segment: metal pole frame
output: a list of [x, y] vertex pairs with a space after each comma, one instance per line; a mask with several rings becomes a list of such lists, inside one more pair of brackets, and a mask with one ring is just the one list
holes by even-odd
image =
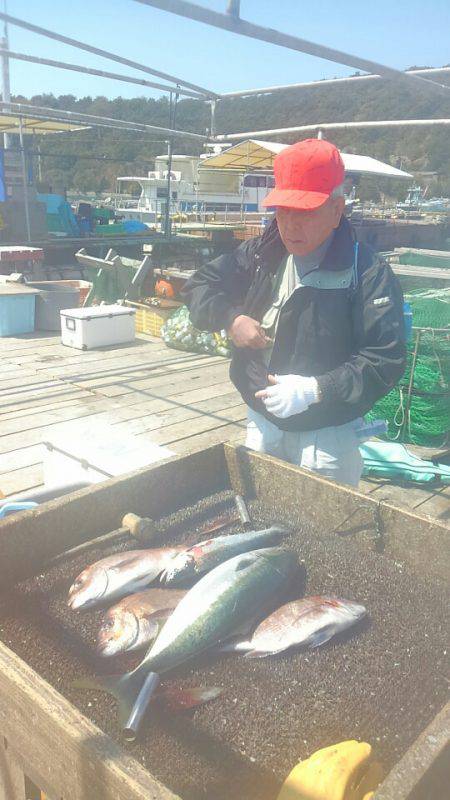
[[[339, 78], [334, 78], [304, 82], [292, 84], [281, 85], [222, 93], [219, 98], [223, 100], [230, 98], [239, 97], [243, 98], [251, 96], [267, 95], [279, 92], [294, 91], [305, 88], [325, 88], [331, 85], [378, 80], [382, 80], [384, 76], [375, 74], [369, 74], [365, 75], [357, 75]], [[450, 73], [450, 67], [441, 67], [439, 68], [428, 68], [416, 70], [408, 70], [406, 74], [413, 75], [424, 75], [442, 73], [446, 74]]]
[[48, 38], [59, 41], [74, 47], [125, 65], [137, 70], [147, 73], [171, 82], [177, 85], [184, 86], [208, 97], [215, 97], [216, 93], [195, 84], [190, 83], [170, 74], [156, 70], [147, 66], [126, 58], [88, 44], [57, 33], [4, 13], [0, 11], [0, 19], [15, 26], [20, 27]]
[[27, 118], [61, 122], [68, 122], [79, 126], [112, 128], [152, 134], [177, 136], [205, 141], [207, 137], [203, 134], [198, 134], [187, 131], [166, 128], [116, 119], [63, 110], [57, 110], [50, 108], [18, 103], [10, 103], [0, 102], [0, 110], [6, 109], [22, 117], [25, 121]]
[[149, 6], [241, 35], [278, 45], [285, 48], [305, 53], [334, 62], [399, 80], [418, 83], [442, 92], [449, 93], [450, 87], [388, 66], [293, 36], [274, 29], [268, 28], [252, 23], [232, 14], [222, 14], [193, 3], [182, 0], [134, 0], [138, 3]]
[[229, 134], [218, 134], [212, 141], [217, 143], [240, 140], [244, 140], [248, 138], [259, 138], [262, 136], [270, 137], [276, 135], [282, 135], [301, 132], [314, 132], [326, 130], [341, 130], [357, 128], [398, 127], [427, 126], [450, 125], [450, 119], [442, 119], [412, 120], [389, 120], [325, 123], [321, 123], [283, 128], [235, 133]]
[[[4, 48], [0, 50], [1, 58], [8, 58], [57, 68], [101, 77], [161, 90], [165, 92], [174, 91], [172, 86], [150, 81], [143, 78], [139, 78], [82, 66], [80, 65], [19, 53]], [[205, 99], [203, 94], [179, 87], [178, 93], [185, 96], [197, 99]], [[11, 99], [4, 97], [5, 101]]]
[[31, 243], [31, 231], [29, 209], [28, 187], [26, 171], [26, 165], [24, 145], [22, 117], [19, 117], [19, 129], [20, 149], [21, 155], [22, 177], [24, 197], [25, 218], [27, 237], [27, 241]]

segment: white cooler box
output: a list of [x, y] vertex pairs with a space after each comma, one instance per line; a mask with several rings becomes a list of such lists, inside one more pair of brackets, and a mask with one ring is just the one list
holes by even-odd
[[64, 345], [83, 350], [130, 342], [135, 339], [135, 309], [117, 305], [103, 305], [90, 307], [61, 310], [61, 321], [62, 343]]

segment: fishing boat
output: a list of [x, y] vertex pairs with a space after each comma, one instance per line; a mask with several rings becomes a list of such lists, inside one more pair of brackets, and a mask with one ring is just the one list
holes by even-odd
[[[282, 143], [254, 140], [247, 140], [231, 147], [214, 145], [214, 152], [195, 156], [181, 154], [172, 156], [169, 177], [169, 155], [156, 156], [154, 167], [146, 176], [118, 176], [114, 204], [117, 215], [127, 219], [138, 219], [145, 223], [155, 224], [159, 215], [164, 215], [170, 192], [170, 214], [220, 212], [218, 213], [249, 212], [264, 213], [263, 200], [274, 185], [273, 164], [275, 156], [289, 145]], [[368, 156], [342, 153], [346, 171], [346, 198], [350, 204], [355, 201], [355, 187], [362, 175], [411, 180], [410, 174]], [[133, 184], [138, 186], [140, 193], [138, 197], [126, 192]]]

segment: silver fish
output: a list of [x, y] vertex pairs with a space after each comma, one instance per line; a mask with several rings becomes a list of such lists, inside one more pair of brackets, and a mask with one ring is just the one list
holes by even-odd
[[179, 547], [168, 547], [156, 549], [133, 550], [117, 553], [94, 563], [81, 572], [69, 590], [68, 604], [71, 609], [92, 609], [148, 587], [155, 580], [168, 565], [171, 559], [185, 548]]
[[312, 596], [290, 602], [277, 609], [258, 625], [249, 640], [226, 643], [221, 649], [222, 652], [243, 652], [248, 657], [261, 657], [281, 652], [295, 646], [318, 647], [349, 627], [365, 616], [367, 612], [364, 606], [352, 601], [323, 596]]
[[169, 585], [179, 585], [191, 580], [214, 568], [224, 561], [242, 553], [279, 544], [283, 538], [288, 532], [285, 528], [274, 526], [267, 529], [236, 534], [219, 536], [201, 541], [181, 552], [172, 560], [161, 575], [160, 582]]
[[97, 637], [97, 651], [101, 656], [108, 657], [127, 652], [132, 652], [147, 647], [156, 637], [162, 625], [185, 594], [185, 591], [156, 588], [152, 588], [133, 594], [124, 598], [106, 612]]
[[119, 715], [127, 738], [134, 739], [148, 704], [159, 683], [159, 676], [211, 648], [235, 634], [251, 628], [264, 610], [270, 608], [298, 571], [298, 561], [295, 553], [279, 548], [267, 548], [239, 555], [222, 563], [198, 581], [182, 599], [163, 627], [159, 635], [137, 668], [118, 679], [111, 676], [105, 677], [96, 682], [86, 681], [79, 685], [105, 689], [113, 694], [119, 700]]

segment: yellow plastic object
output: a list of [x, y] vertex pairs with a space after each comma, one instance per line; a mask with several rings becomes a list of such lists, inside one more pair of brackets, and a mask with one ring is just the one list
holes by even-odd
[[156, 337], [161, 337], [161, 328], [167, 320], [181, 304], [173, 300], [169, 307], [151, 306], [135, 302], [125, 301], [125, 305], [136, 309], [135, 322], [136, 333], [142, 333], [152, 335]]
[[371, 800], [374, 791], [383, 778], [383, 770], [378, 762], [371, 761], [372, 749], [368, 743], [349, 740], [319, 750], [307, 759], [300, 762], [291, 772], [282, 787], [277, 800]]

